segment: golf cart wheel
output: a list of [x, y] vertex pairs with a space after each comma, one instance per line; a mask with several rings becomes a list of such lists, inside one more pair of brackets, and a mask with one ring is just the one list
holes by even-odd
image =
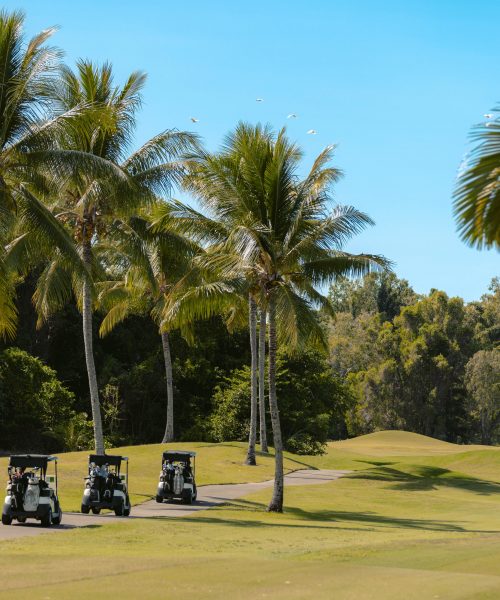
[[158, 495], [157, 494], [155, 499], [157, 503], [163, 503], [163, 498], [160, 496]]
[[130, 515], [131, 509], [130, 500], [128, 494], [126, 497], [125, 504], [124, 508], [123, 515], [127, 517]]
[[99, 515], [101, 511], [101, 508], [97, 507], [92, 507], [91, 509], [93, 514], [95, 515]]
[[184, 490], [182, 498], [182, 503], [185, 504], [189, 505], [192, 504], [193, 500], [193, 494], [192, 490]]
[[90, 507], [88, 505], [82, 504], [81, 507], [81, 512], [84, 514], [89, 514], [90, 510]]
[[194, 503], [197, 499], [197, 489], [196, 485], [194, 485], [193, 496], [192, 500]]
[[20, 523], [25, 523], [27, 519], [26, 517], [18, 517], [17, 520]]
[[52, 519], [52, 523], [53, 525], [57, 525], [61, 524], [62, 518], [62, 512], [61, 508], [59, 504], [57, 504], [57, 514], [55, 517], [53, 514]]
[[50, 508], [47, 513], [42, 518], [41, 516], [40, 522], [42, 527], [50, 527], [52, 523], [52, 511]]
[[120, 499], [119, 503], [114, 507], [115, 516], [123, 516], [124, 514], [124, 503], [123, 499]]
[[2, 524], [5, 525], [11, 525], [12, 523], [12, 518], [11, 514], [2, 513]]

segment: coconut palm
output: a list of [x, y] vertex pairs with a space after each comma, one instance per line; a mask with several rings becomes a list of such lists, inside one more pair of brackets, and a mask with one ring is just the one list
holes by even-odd
[[[23, 34], [24, 14], [20, 11], [9, 12], [0, 10], [0, 140], [0, 334], [11, 336], [15, 331], [17, 317], [14, 300], [17, 265], [8, 243], [22, 235], [24, 246], [30, 245], [33, 253], [35, 245], [37, 255], [57, 248], [76, 269], [83, 269], [81, 261], [71, 237], [45, 206], [43, 200], [57, 185], [58, 179], [72, 176], [81, 168], [94, 173], [108, 171], [108, 165], [89, 155], [61, 149], [58, 144], [60, 132], [78, 120], [82, 131], [94, 110], [82, 104], [54, 114], [53, 97], [60, 52], [45, 44], [54, 32], [54, 28], [47, 29], [26, 42]], [[106, 120], [105, 114], [101, 114], [103, 125]]]
[[[165, 431], [161, 443], [167, 443], [174, 440], [174, 409], [172, 364], [170, 342], [170, 330], [162, 327], [162, 317], [164, 305], [169, 293], [173, 287], [190, 269], [192, 259], [200, 250], [196, 244], [170, 230], [155, 234], [150, 230], [148, 218], [135, 215], [126, 222], [116, 220], [113, 225], [114, 233], [111, 237], [111, 242], [105, 250], [107, 264], [115, 265], [120, 278], [100, 283], [99, 304], [108, 311], [100, 326], [100, 335], [106, 335], [118, 324], [132, 314], [150, 314], [157, 326], [161, 337], [167, 386], [167, 414]], [[191, 330], [188, 324], [183, 324], [182, 332], [191, 339]]]
[[262, 307], [260, 313], [258, 351], [258, 369], [259, 375], [258, 380], [259, 408], [260, 442], [261, 452], [268, 452], [266, 416], [265, 397], [265, 368], [266, 346], [266, 329], [267, 323], [266, 312]]
[[[322, 330], [319, 325], [315, 308], [330, 308], [328, 300], [314, 287], [326, 285], [339, 275], [360, 275], [373, 269], [388, 267], [388, 261], [380, 256], [366, 254], [352, 255], [341, 250], [348, 240], [372, 222], [365, 214], [351, 207], [338, 206], [329, 211], [332, 184], [340, 177], [339, 171], [330, 166], [333, 148], [329, 147], [318, 156], [307, 176], [301, 180], [297, 174], [302, 157], [300, 149], [288, 140], [284, 129], [275, 135], [269, 127], [255, 126], [240, 123], [234, 132], [227, 137], [222, 151], [216, 154], [203, 153], [192, 157], [186, 185], [196, 195], [211, 217], [201, 216], [196, 227], [191, 208], [184, 215], [187, 229], [210, 232], [216, 238], [220, 230], [224, 230], [224, 239], [216, 243], [198, 260], [200, 267], [217, 273], [220, 280], [217, 290], [222, 295], [233, 297], [246, 288], [255, 302], [267, 311], [269, 332], [268, 388], [275, 457], [275, 479], [273, 496], [267, 510], [281, 512], [283, 507], [283, 448], [276, 390], [276, 356], [278, 341], [292, 346], [311, 338], [322, 339]], [[203, 297], [198, 295], [178, 298], [174, 304], [167, 307], [167, 311], [178, 314], [184, 305], [192, 316], [210, 313], [210, 305], [216, 312], [222, 303], [215, 295]], [[250, 425], [256, 430], [256, 421]]]
[[[257, 416], [258, 412], [257, 372], [257, 308], [256, 297], [258, 290], [251, 280], [237, 275], [228, 280], [219, 281], [217, 267], [213, 260], [206, 269], [198, 260], [187, 274], [172, 289], [164, 309], [164, 323], [174, 326], [201, 318], [207, 318], [215, 314], [222, 315], [230, 331], [242, 324], [242, 313], [247, 308], [251, 355], [251, 413], [248, 450], [245, 462], [249, 465], [256, 465]], [[153, 219], [153, 229], [158, 232], [179, 231], [202, 243], [209, 243], [208, 253], [212, 256], [217, 255], [223, 243], [231, 234], [231, 223], [223, 220], [214, 220], [177, 201], [173, 203], [158, 206]], [[249, 299], [246, 305], [244, 298]], [[205, 254], [200, 253], [198, 259]]]
[[472, 138], [476, 145], [466, 159], [463, 167], [459, 173], [455, 192], [454, 209], [457, 224], [462, 239], [476, 248], [493, 247], [500, 249], [500, 108], [496, 108], [488, 117], [486, 122], [478, 126], [474, 129]]
[[57, 106], [62, 113], [84, 103], [106, 110], [112, 126], [96, 118], [90, 131], [70, 126], [61, 135], [60, 144], [69, 151], [89, 153], [114, 166], [124, 177], [96, 177], [81, 173], [69, 178], [60, 185], [56, 200], [51, 206], [52, 210], [70, 231], [81, 249], [82, 259], [87, 271], [84, 277], [76, 279], [61, 255], [57, 253], [41, 274], [35, 295], [36, 304], [42, 319], [69, 299], [72, 291], [76, 296], [83, 315], [83, 333], [93, 419], [96, 452], [104, 453], [104, 442], [96, 371], [93, 353], [92, 316], [95, 297], [93, 280], [105, 277], [95, 249], [111, 230], [111, 225], [115, 219], [122, 218], [155, 201], [158, 194], [169, 192], [181, 173], [180, 156], [197, 142], [193, 135], [169, 129], [152, 138], [136, 151], [128, 155], [134, 133], [136, 113], [141, 105], [141, 92], [146, 76], [138, 72], [132, 73], [122, 87], [114, 85], [111, 65], [107, 64], [99, 67], [87, 61], [78, 61], [76, 72], [64, 67], [55, 94]]

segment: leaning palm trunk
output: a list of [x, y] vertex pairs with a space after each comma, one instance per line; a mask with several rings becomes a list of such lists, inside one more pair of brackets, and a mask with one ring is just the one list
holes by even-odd
[[[90, 282], [86, 276], [83, 286], [83, 300], [82, 304], [83, 332], [86, 364], [88, 377], [93, 421], [94, 432], [95, 452], [98, 454], [104, 454], [104, 441], [97, 378], [93, 352], [92, 309], [92, 299]], [[90, 272], [91, 254], [90, 243], [85, 245], [83, 253], [84, 263]]]
[[251, 465], [256, 465], [256, 459], [255, 450], [257, 434], [257, 308], [254, 300], [250, 295], [249, 300], [249, 324], [250, 336], [251, 358], [251, 408], [250, 423], [249, 440], [246, 460], [246, 464]]
[[260, 316], [259, 343], [258, 357], [259, 367], [259, 403], [260, 425], [260, 444], [262, 452], [268, 452], [265, 403], [265, 373], [266, 329], [266, 311], [261, 309]]
[[167, 332], [163, 332], [161, 335], [162, 342], [167, 385], [167, 419], [165, 432], [162, 441], [164, 443], [172, 442], [174, 439], [174, 424], [173, 401], [173, 384], [172, 367], [170, 347], [169, 340], [169, 336]]
[[284, 483], [283, 462], [283, 448], [279, 412], [276, 393], [276, 359], [277, 343], [275, 315], [276, 309], [274, 294], [272, 292], [269, 299], [269, 402], [273, 435], [273, 441], [275, 452], [275, 474], [273, 496], [267, 510], [274, 512], [283, 512]]

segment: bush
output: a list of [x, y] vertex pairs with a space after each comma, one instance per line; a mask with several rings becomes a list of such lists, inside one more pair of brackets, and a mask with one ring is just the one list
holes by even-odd
[[217, 386], [212, 399], [214, 408], [209, 420], [209, 433], [213, 441], [219, 442], [231, 440], [243, 440], [247, 438], [249, 433], [250, 399], [251, 395], [250, 384], [250, 367], [232, 371], [230, 378], [225, 378], [224, 382]]
[[73, 394], [58, 380], [56, 372], [40, 360], [17, 348], [10, 348], [0, 353], [0, 440], [4, 450], [15, 450], [49, 452], [61, 449], [64, 445], [65, 430], [75, 416], [72, 407], [74, 400]]
[[302, 455], [320, 455], [325, 454], [326, 444], [317, 440], [313, 439], [312, 435], [305, 433], [300, 433], [288, 438], [285, 443], [285, 449], [295, 454]]

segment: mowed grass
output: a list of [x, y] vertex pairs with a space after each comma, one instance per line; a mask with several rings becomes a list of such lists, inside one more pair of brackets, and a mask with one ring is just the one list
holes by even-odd
[[[351, 468], [354, 472], [335, 482], [320, 486], [286, 488], [286, 512], [282, 515], [265, 513], [270, 489], [231, 503], [181, 519], [140, 519], [1, 543], [3, 577], [0, 598], [87, 598], [90, 592], [94, 598], [168, 598], [194, 594], [200, 598], [253, 598], [384, 599], [500, 599], [500, 449], [444, 445], [400, 432], [383, 432], [351, 441], [332, 444], [324, 457], [296, 457], [299, 461], [329, 468]], [[244, 446], [235, 445], [235, 470], [244, 458]], [[385, 445], [387, 454], [380, 455], [380, 447]]]

